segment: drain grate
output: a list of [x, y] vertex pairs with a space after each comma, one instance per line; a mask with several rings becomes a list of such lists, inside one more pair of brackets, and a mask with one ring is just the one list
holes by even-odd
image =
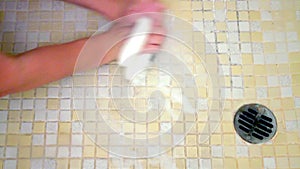
[[273, 113], [266, 107], [262, 105], [258, 104], [246, 104], [248, 105], [243, 105], [236, 113], [234, 119], [234, 126], [236, 131], [240, 136], [241, 138], [250, 143], [255, 144], [263, 143], [268, 141], [273, 138], [276, 133], [277, 129], [277, 122], [275, 117]]

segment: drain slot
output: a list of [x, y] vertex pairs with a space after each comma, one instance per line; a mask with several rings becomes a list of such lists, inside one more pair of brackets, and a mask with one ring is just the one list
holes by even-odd
[[250, 143], [257, 144], [266, 142], [273, 138], [277, 130], [277, 126], [276, 119], [273, 113], [266, 107], [262, 105], [258, 104], [249, 104], [241, 107], [236, 113], [234, 119], [234, 123], [235, 129], [237, 132], [241, 137], [241, 138]]

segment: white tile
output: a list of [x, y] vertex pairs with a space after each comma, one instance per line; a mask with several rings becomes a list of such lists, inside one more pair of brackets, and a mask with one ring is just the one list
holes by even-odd
[[4, 147], [0, 147], [0, 158], [4, 158], [4, 153], [5, 155], [4, 151], [5, 153]]
[[240, 76], [233, 76], [232, 79], [232, 86], [235, 87], [243, 87], [243, 78]]
[[17, 151], [18, 153], [17, 148], [18, 147], [6, 147], [6, 155], [5, 153], [6, 156], [4, 157], [9, 158], [16, 158], [17, 156]]
[[32, 132], [32, 123], [27, 122], [23, 122], [21, 123], [21, 127], [20, 131], [21, 133], [25, 133], [28, 134]]
[[82, 157], [82, 147], [71, 147], [71, 157]]
[[[62, 78], [64, 79], [60, 80], [60, 84], [63, 88], [64, 87], [63, 89], [62, 87], [62, 91], [64, 89], [72, 89], [70, 88], [65, 88], [66, 87], [72, 87], [73, 83], [72, 85], [73, 82], [71, 77], [65, 77], [67, 78]], [[63, 97], [63, 94], [62, 95]]]
[[60, 113], [60, 121], [71, 121], [71, 111], [67, 110], [61, 110]]
[[13, 51], [16, 53], [20, 53], [25, 52], [26, 48], [26, 44], [24, 43], [15, 43], [14, 48], [13, 46]]
[[237, 44], [228, 44], [229, 54], [236, 54], [240, 53], [239, 45]]
[[50, 32], [40, 32], [39, 35], [39, 42], [49, 42], [50, 40]]
[[16, 7], [18, 11], [24, 11], [28, 10], [28, 8], [29, 4], [28, 6], [29, 3], [25, 1], [18, 1], [17, 3], [17, 7]]
[[277, 64], [284, 64], [289, 62], [289, 60], [287, 52], [282, 52], [284, 53], [278, 53], [277, 56]]
[[286, 33], [284, 32], [277, 32], [273, 34], [276, 36], [275, 37], [275, 41], [281, 42], [286, 40]]
[[55, 11], [59, 11], [64, 10], [64, 2], [60, 1], [53, 1], [53, 5], [52, 3], [53, 9]]
[[228, 41], [229, 42], [238, 42], [239, 40], [239, 34], [236, 32], [229, 32], [227, 33]]
[[27, 30], [27, 26], [28, 28], [27, 22], [18, 21], [16, 24], [16, 31], [19, 32], [24, 32], [24, 34]]
[[43, 168], [43, 159], [31, 159], [31, 169], [39, 169]]
[[64, 14], [64, 21], [75, 21], [75, 17], [76, 15], [75, 11], [65, 11]]
[[15, 10], [16, 8], [16, 2], [12, 1], [6, 1], [5, 5], [5, 9], [8, 10]]
[[83, 136], [80, 134], [73, 134], [72, 137], [72, 145], [82, 145], [83, 141]]
[[82, 133], [82, 126], [80, 122], [72, 122], [72, 133]]
[[220, 71], [219, 74], [222, 75], [230, 75], [231, 69], [230, 71], [230, 66], [226, 65], [219, 65], [220, 69], [218, 70]]
[[70, 98], [71, 96], [72, 91], [71, 88], [62, 88], [61, 91], [61, 97], [64, 98]]
[[228, 47], [226, 43], [218, 43], [218, 52], [221, 53], [227, 53], [228, 51]]
[[298, 39], [298, 33], [296, 32], [288, 32], [286, 33], [287, 41], [297, 41]]
[[279, 81], [281, 86], [290, 86], [291, 84], [291, 77], [288, 75], [284, 75], [279, 77]]
[[221, 146], [212, 146], [211, 149], [212, 157], [223, 157], [223, 147]]
[[26, 33], [24, 32], [16, 32], [15, 35], [15, 42], [26, 42]]
[[38, 32], [28, 32], [27, 35], [27, 41], [30, 42], [38, 42]]
[[288, 47], [287, 45], [288, 49], [288, 52], [299, 52], [300, 50], [299, 45], [300, 47], [300, 43], [298, 41], [296, 42], [288, 42]]
[[221, 93], [222, 98], [226, 98], [230, 99], [231, 97], [231, 95], [232, 93], [230, 88], [222, 88]]
[[94, 165], [94, 159], [84, 159], [83, 164], [83, 169], [94, 169], [95, 168]]
[[49, 133], [57, 133], [58, 127], [58, 123], [56, 122], [47, 122], [46, 127], [46, 132]]
[[109, 88], [105, 87], [100, 87], [98, 88], [98, 92], [97, 96], [100, 97], [105, 97], [105, 98], [109, 97], [110, 93], [109, 95]]
[[230, 63], [233, 64], [242, 64], [242, 58], [240, 54], [232, 54], [234, 55], [230, 55]]
[[50, 88], [46, 89], [48, 90], [48, 95], [46, 95], [50, 98], [58, 98], [59, 96], [59, 88]]
[[227, 22], [227, 27], [229, 32], [237, 32], [238, 30], [238, 23], [237, 22], [231, 21], [232, 22]]
[[58, 121], [59, 111], [57, 110], [48, 110], [47, 113], [47, 121]]
[[226, 17], [226, 10], [224, 9], [220, 10], [216, 10], [215, 13], [215, 20], [218, 21], [222, 21], [220, 22], [225, 21]]
[[282, 5], [280, 1], [270, 1], [270, 6], [272, 10], [280, 10]]
[[263, 48], [262, 43], [252, 43], [252, 52], [256, 54], [262, 54], [263, 52]]
[[69, 157], [69, 147], [58, 147], [58, 155], [57, 156], [58, 158]]
[[40, 1], [40, 10], [44, 10], [49, 11], [47, 10], [52, 10], [52, 1], [48, 1], [44, 0], [42, 1]]
[[193, 24], [193, 30], [196, 31], [203, 31], [203, 22], [199, 21], [194, 21]]
[[248, 157], [249, 156], [248, 147], [246, 146], [238, 146], [237, 145], [236, 150], [237, 157]]
[[276, 50], [277, 53], [284, 52], [288, 51], [287, 50], [287, 47], [285, 42], [279, 42], [275, 44]]
[[56, 145], [57, 143], [57, 135], [53, 134], [47, 134], [46, 137], [46, 145]]
[[300, 97], [297, 97], [294, 99], [295, 105], [296, 108], [300, 108]]
[[206, 40], [211, 43], [214, 43], [215, 41], [215, 33], [206, 33], [205, 36]]
[[250, 22], [251, 31], [256, 32], [261, 32], [261, 27], [260, 22], [252, 21], [254, 22]]
[[8, 11], [6, 11], [4, 17], [4, 21], [11, 22], [15, 22], [16, 20], [16, 12]]
[[83, 10], [80, 8], [79, 7], [76, 11], [76, 21], [86, 21], [87, 19], [87, 10], [83, 9]]
[[275, 38], [274, 37], [274, 32], [269, 32], [265, 31], [267, 32], [263, 32], [263, 41], [266, 42], [273, 42]]
[[34, 106], [33, 101], [33, 99], [24, 99], [22, 100], [23, 104], [22, 102], [22, 108], [26, 110], [32, 110]]
[[41, 110], [39, 109], [45, 110], [46, 108], [47, 103], [46, 105], [46, 99], [36, 99], [35, 102], [34, 106], [35, 104], [35, 110]]
[[107, 159], [96, 159], [96, 169], [103, 169], [108, 168], [108, 163]]
[[69, 99], [61, 99], [60, 102], [60, 109], [63, 110], [69, 110], [71, 107], [71, 100]]
[[189, 169], [199, 169], [198, 160], [199, 159], [187, 159], [187, 161], [186, 168]]
[[253, 54], [253, 58], [254, 64], [264, 64], [265, 63], [265, 59], [263, 55], [261, 54]]
[[299, 127], [298, 124], [297, 120], [290, 120], [285, 122], [286, 130], [289, 131], [296, 131], [300, 129], [300, 127], [299, 129], [300, 125]]
[[208, 100], [206, 99], [199, 99], [201, 98], [197, 99], [197, 109], [200, 110], [208, 110]]
[[7, 123], [2, 123], [1, 121], [0, 126], [0, 134], [2, 134], [6, 133], [7, 125]]
[[243, 89], [239, 88], [233, 88], [232, 91], [232, 97], [235, 99], [240, 99], [244, 98], [244, 93]]
[[296, 20], [300, 20], [300, 11], [296, 11]]
[[209, 159], [199, 159], [200, 168], [203, 169], [212, 169], [211, 160], [212, 159], [207, 158]]
[[36, 110], [35, 113], [35, 121], [46, 121], [46, 110]]
[[274, 54], [266, 54], [265, 56], [265, 60], [266, 64], [276, 64], [277, 62], [277, 56]]
[[247, 1], [236, 1], [236, 4], [237, 10], [247, 10], [248, 8], [248, 6]]
[[278, 76], [268, 76], [267, 78], [268, 82], [268, 86], [271, 87], [275, 87], [279, 85], [279, 81]]
[[17, 164], [16, 160], [5, 160], [4, 163], [4, 169], [16, 169], [17, 165]]
[[80, 22], [76, 22], [75, 25], [75, 31], [87, 31], [87, 22], [82, 21]]
[[272, 169], [276, 168], [275, 158], [271, 157], [273, 158], [263, 158], [264, 168], [267, 169]]
[[9, 109], [12, 110], [20, 110], [21, 108], [21, 100], [20, 99], [16, 100], [13, 99], [9, 101]]
[[30, 50], [34, 49], [38, 47], [38, 44], [36, 43], [27, 43], [26, 46], [26, 50]]
[[244, 53], [252, 53], [252, 48], [250, 43], [242, 43], [241, 46], [241, 52]]
[[215, 24], [211, 21], [204, 21], [204, 32], [211, 32], [215, 30], [216, 30]]
[[242, 31], [246, 31], [246, 32], [250, 31], [250, 26], [249, 22], [240, 22], [238, 23], [239, 27], [239, 30]]
[[264, 21], [272, 21], [272, 13], [269, 11], [260, 11], [261, 15], [261, 19]]
[[44, 134], [34, 134], [32, 137], [32, 144], [35, 145], [44, 145]]
[[46, 147], [45, 150], [45, 157], [52, 158], [56, 157], [56, 147]]
[[7, 121], [8, 113], [8, 111], [3, 111], [5, 110], [2, 111], [1, 109], [0, 114], [0, 121], [5, 121], [3, 122]]
[[256, 89], [256, 92], [257, 98], [267, 98], [267, 94], [268, 96], [267, 92], [267, 88], [263, 87], [260, 87]]
[[56, 169], [56, 160], [52, 159], [45, 159], [44, 164], [44, 169]]
[[10, 32], [15, 30], [15, 23], [13, 22], [3, 22], [4, 24], [2, 26], [2, 31], [5, 32]]
[[284, 97], [292, 97], [293, 96], [292, 89], [291, 87], [281, 87], [281, 96]]

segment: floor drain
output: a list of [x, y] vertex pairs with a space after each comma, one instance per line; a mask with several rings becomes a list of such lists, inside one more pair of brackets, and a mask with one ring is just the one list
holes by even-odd
[[243, 105], [236, 113], [234, 119], [234, 126], [236, 131], [239, 135], [241, 138], [250, 143], [255, 144], [263, 143], [268, 141], [273, 138], [277, 130], [277, 122], [275, 117], [273, 113], [266, 107], [262, 105], [258, 104], [246, 104], [248, 105]]

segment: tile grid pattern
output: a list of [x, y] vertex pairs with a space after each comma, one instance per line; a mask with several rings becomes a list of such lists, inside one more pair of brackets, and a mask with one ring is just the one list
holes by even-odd
[[[68, 78], [31, 91], [8, 96], [0, 99], [0, 163], [3, 168], [96, 168], [119, 168], [119, 166], [132, 166], [146, 168], [169, 168], [173, 166], [181, 168], [299, 168], [300, 152], [299, 138], [300, 118], [300, 111], [299, 38], [300, 5], [298, 1], [257, 1], [181, 1], [171, 2], [169, 12], [186, 19], [205, 32], [206, 37], [215, 50], [207, 52], [219, 55], [220, 68], [225, 76], [225, 96], [226, 100], [222, 123], [210, 137], [208, 141], [198, 146], [198, 133], [203, 133], [202, 129], [203, 123], [198, 122], [197, 128], [186, 137], [185, 142], [176, 147], [165, 155], [152, 159], [131, 160], [127, 159], [120, 159], [95, 146], [86, 135], [81, 132], [80, 126], [70, 109], [71, 102], [69, 98], [71, 79]], [[1, 50], [10, 53], [16, 53], [51, 43], [64, 42], [92, 34], [101, 25], [106, 22], [93, 13], [87, 11], [59, 1], [0, 1], [1, 39]], [[249, 145], [245, 143], [235, 134], [232, 124], [233, 111], [246, 102], [260, 102], [274, 110], [279, 123], [277, 136], [270, 142], [263, 145]]]

